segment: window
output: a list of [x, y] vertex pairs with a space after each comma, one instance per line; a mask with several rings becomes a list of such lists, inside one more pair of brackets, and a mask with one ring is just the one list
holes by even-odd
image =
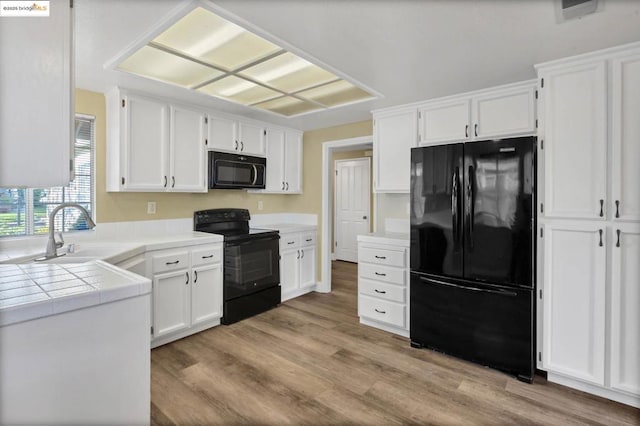
[[[76, 115], [75, 122], [75, 138], [74, 149], [75, 179], [68, 185], [64, 187], [40, 188], [0, 188], [0, 237], [11, 236], [40, 235], [48, 233], [48, 217], [53, 208], [62, 202], [73, 202], [82, 205], [95, 217], [94, 210], [95, 201], [94, 194], [95, 178], [94, 117]], [[60, 231], [65, 231], [87, 229], [87, 224], [81, 212], [76, 209], [64, 209], [55, 216], [55, 230]]]

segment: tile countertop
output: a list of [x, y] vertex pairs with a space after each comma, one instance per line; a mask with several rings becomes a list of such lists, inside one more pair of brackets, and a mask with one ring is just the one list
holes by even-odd
[[358, 242], [363, 242], [383, 244], [396, 245], [404, 247], [410, 247], [410, 239], [409, 234], [404, 233], [382, 232], [374, 232], [376, 233], [360, 234], [357, 238]]
[[119, 268], [99, 260], [82, 263], [58, 264], [30, 263], [16, 265], [12, 264], [0, 264], [0, 327], [20, 322], [53, 315], [128, 298], [147, 294], [151, 292], [151, 280]]
[[[222, 242], [223, 236], [197, 232], [187, 232], [179, 234], [139, 238], [129, 241], [118, 242], [101, 239], [84, 238], [74, 242], [75, 252], [64, 258], [65, 263], [39, 263], [30, 261], [42, 254], [42, 244], [22, 245], [10, 250], [3, 249], [0, 258], [0, 327], [15, 323], [65, 312], [145, 294], [151, 292], [151, 280], [111, 265], [148, 251]], [[66, 263], [77, 259], [78, 263]]]

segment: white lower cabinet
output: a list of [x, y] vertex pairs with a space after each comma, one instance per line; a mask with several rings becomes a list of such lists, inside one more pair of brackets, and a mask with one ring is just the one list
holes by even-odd
[[409, 337], [409, 275], [408, 248], [400, 246], [381, 243], [373, 243], [360, 241], [358, 245], [358, 313], [361, 323], [405, 336]]
[[611, 306], [611, 387], [615, 389], [636, 395], [640, 395], [640, 251], [640, 224], [621, 224], [613, 227], [612, 257]]
[[200, 331], [218, 324], [222, 315], [222, 244], [208, 244], [189, 248], [161, 250], [147, 254], [153, 286], [152, 339], [152, 348]]
[[[640, 224], [605, 223], [592, 221], [558, 221], [543, 222], [540, 243], [544, 245], [544, 255], [538, 257], [543, 263], [543, 291], [539, 300], [543, 305], [542, 367], [549, 373], [549, 380], [567, 385], [625, 403], [640, 407], [640, 284]], [[607, 270], [608, 258], [612, 266]]]
[[317, 280], [317, 252], [316, 231], [307, 231], [303, 232], [293, 232], [281, 233], [280, 246], [280, 272], [281, 300], [284, 301], [296, 297], [314, 290]]

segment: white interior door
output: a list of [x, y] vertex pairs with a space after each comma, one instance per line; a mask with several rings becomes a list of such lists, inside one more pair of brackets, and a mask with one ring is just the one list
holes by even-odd
[[357, 262], [357, 235], [369, 232], [370, 226], [370, 163], [369, 158], [347, 160], [339, 160], [335, 161], [336, 177], [335, 191], [336, 195], [335, 211], [336, 215], [335, 226], [335, 259]]

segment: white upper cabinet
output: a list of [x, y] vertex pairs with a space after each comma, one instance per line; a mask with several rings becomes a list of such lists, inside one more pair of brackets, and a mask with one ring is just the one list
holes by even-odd
[[191, 108], [172, 104], [164, 100], [117, 89], [107, 93], [107, 191], [155, 192], [162, 191], [187, 192], [206, 192], [206, 158], [205, 117], [204, 113]]
[[0, 187], [46, 187], [67, 185], [72, 178], [73, 168], [72, 159], [74, 118], [73, 49], [73, 10], [68, 2], [51, 2], [49, 17], [20, 18], [0, 17], [1, 32], [0, 43]]
[[472, 128], [470, 127], [469, 132], [476, 139], [481, 140], [499, 137], [523, 135], [535, 133], [535, 83], [529, 83], [524, 86], [494, 91], [481, 95], [473, 96], [472, 101]]
[[237, 120], [236, 120], [210, 114], [208, 116], [208, 149], [213, 150], [234, 151], [239, 147], [238, 138]]
[[429, 101], [419, 106], [419, 144], [424, 145], [481, 140], [534, 134], [536, 130], [535, 123], [535, 81], [525, 81], [525, 82], [506, 85], [446, 98]]
[[302, 177], [303, 145], [303, 136], [302, 132], [294, 130], [287, 130], [285, 134], [285, 193], [302, 193]]
[[638, 187], [640, 180], [640, 51], [636, 53], [613, 60], [612, 83], [612, 148], [613, 156], [611, 164], [612, 188], [612, 199], [609, 205], [615, 220], [640, 220], [640, 191]]
[[468, 139], [469, 135], [470, 111], [470, 101], [467, 99], [460, 99], [456, 100], [440, 102], [436, 101], [419, 108], [419, 144], [435, 144], [444, 142], [455, 141], [459, 142]]
[[167, 188], [171, 191], [192, 192], [207, 192], [206, 173], [207, 169], [206, 165], [205, 128], [205, 116], [203, 112], [179, 106], [172, 106], [170, 108], [170, 150], [169, 154], [170, 164], [170, 184]]
[[605, 368], [606, 237], [605, 228], [597, 222], [588, 222], [577, 224], [563, 223], [544, 225], [544, 248], [545, 254], [543, 296], [544, 311], [543, 346], [543, 366], [546, 370], [571, 376], [595, 384], [603, 385]]
[[267, 160], [266, 175], [265, 190], [271, 192], [281, 192], [285, 190], [284, 171], [285, 133], [281, 130], [267, 129], [266, 140], [266, 156]]
[[302, 166], [302, 133], [298, 131], [267, 128], [266, 133], [266, 153], [267, 165], [266, 186], [265, 190], [260, 192], [291, 194], [302, 192], [302, 178], [301, 174]]
[[122, 187], [132, 191], [153, 191], [164, 190], [168, 184], [168, 174], [166, 166], [168, 139], [167, 130], [168, 104], [145, 97], [132, 94], [121, 97], [121, 112], [123, 128], [121, 163], [122, 169], [120, 183]]
[[265, 156], [265, 127], [260, 124], [247, 122], [232, 118], [225, 117], [221, 115], [211, 113], [208, 117], [209, 125], [208, 138], [210, 150], [219, 150], [229, 152], [243, 153], [248, 155]]
[[265, 130], [264, 126], [247, 123], [241, 121], [239, 124], [239, 152], [252, 155], [265, 156], [265, 146], [264, 142]]
[[417, 111], [414, 107], [391, 112], [373, 114], [374, 124], [373, 146], [374, 154], [374, 192], [409, 193], [410, 179], [410, 149], [417, 146]]
[[546, 217], [569, 217], [579, 219], [604, 219], [606, 214], [607, 120], [607, 96], [606, 61], [600, 60], [582, 64], [539, 70], [540, 82], [540, 122], [539, 142], [544, 158], [544, 201], [543, 210]]

